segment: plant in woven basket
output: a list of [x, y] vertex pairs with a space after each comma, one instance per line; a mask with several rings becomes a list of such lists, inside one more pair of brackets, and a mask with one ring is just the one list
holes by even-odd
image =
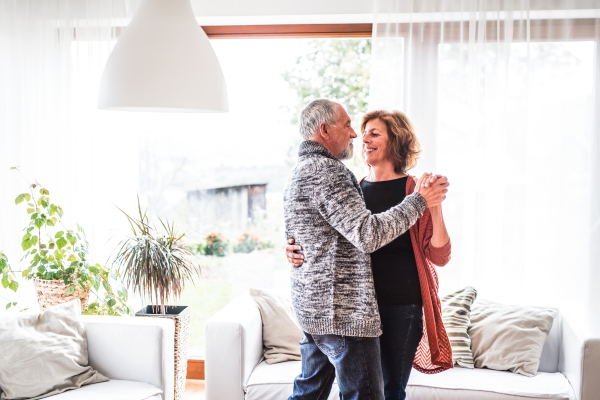
[[[29, 192], [19, 194], [15, 200], [16, 204], [26, 203], [26, 212], [30, 217], [28, 225], [23, 229], [24, 235], [20, 241], [24, 254], [21, 261], [25, 260], [27, 267], [20, 272], [22, 277], [29, 280], [34, 279], [36, 286], [52, 287], [53, 293], [49, 294], [55, 296], [55, 301], [60, 302], [70, 300], [68, 295], [72, 295], [76, 292], [82, 291], [82, 304], [91, 289], [97, 298], [83, 310], [85, 314], [94, 314], [113, 315], [132, 314], [132, 310], [127, 305], [127, 289], [121, 284], [114, 290], [119, 278], [118, 272], [89, 261], [89, 246], [83, 228], [76, 223], [75, 229], [67, 228], [63, 223], [62, 218], [64, 214], [63, 208], [51, 201], [49, 190], [41, 186], [38, 182], [32, 184], [28, 182]], [[4, 269], [2, 281], [3, 286], [16, 291], [18, 287], [13, 271], [7, 265]], [[40, 289], [38, 293], [38, 300], [42, 309], [46, 307], [39, 298]], [[18, 170], [18, 166], [11, 168]]]
[[187, 283], [192, 281], [195, 276], [200, 276], [201, 270], [197, 260], [190, 251], [183, 239], [185, 235], [176, 233], [174, 224], [159, 218], [161, 229], [150, 225], [146, 212], [142, 212], [138, 197], [138, 207], [139, 219], [133, 218], [122, 210], [131, 225], [132, 235], [121, 241], [113, 263], [118, 266], [129, 288], [150, 300], [153, 307], [158, 306], [161, 314], [165, 314], [165, 308], [168, 300], [179, 298]]

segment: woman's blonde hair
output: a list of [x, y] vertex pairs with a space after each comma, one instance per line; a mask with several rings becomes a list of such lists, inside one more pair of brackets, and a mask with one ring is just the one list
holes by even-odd
[[[361, 132], [364, 133], [366, 125], [371, 120], [378, 119], [386, 124], [388, 136], [388, 154], [392, 161], [396, 173], [407, 173], [407, 171], [415, 167], [421, 152], [421, 147], [410, 121], [405, 114], [399, 111], [390, 112], [383, 110], [376, 110], [367, 113], [363, 117], [361, 125]], [[364, 162], [364, 150], [362, 156]]]

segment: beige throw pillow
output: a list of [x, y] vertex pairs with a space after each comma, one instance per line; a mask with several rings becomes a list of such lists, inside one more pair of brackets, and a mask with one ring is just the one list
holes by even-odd
[[557, 313], [555, 309], [524, 306], [512, 306], [481, 299], [474, 303], [471, 312], [471, 325], [468, 331], [471, 341], [473, 355], [476, 368], [487, 368], [497, 370], [506, 370], [530, 377], [535, 376], [537, 372], [544, 343], [549, 333]]
[[0, 318], [0, 387], [2, 391], [0, 399], [38, 399], [61, 393], [70, 389], [77, 389], [83, 385], [107, 381], [108, 379], [88, 366], [87, 340], [83, 324], [80, 318], [81, 312], [80, 300], [77, 300], [55, 306], [41, 313], [4, 317]]
[[299, 328], [294, 315], [291, 301], [271, 291], [256, 289], [250, 289], [250, 294], [258, 306], [261, 314], [263, 326], [263, 343], [267, 350], [264, 354], [267, 364], [273, 364], [286, 361], [300, 361], [301, 359], [299, 342], [303, 336], [303, 332]]

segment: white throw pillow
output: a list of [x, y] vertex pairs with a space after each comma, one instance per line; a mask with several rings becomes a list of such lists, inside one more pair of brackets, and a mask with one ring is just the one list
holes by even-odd
[[473, 355], [476, 368], [487, 368], [497, 370], [506, 370], [530, 377], [535, 376], [537, 372], [544, 343], [549, 333], [557, 313], [555, 309], [526, 306], [518, 306], [506, 305], [480, 299], [473, 305], [471, 313], [471, 325], [468, 332], [471, 338]]
[[471, 307], [477, 296], [477, 292], [475, 288], [468, 286], [456, 292], [441, 298], [442, 312], [442, 320], [451, 344], [453, 360], [454, 364], [467, 368], [474, 368], [473, 356], [471, 348], [471, 340], [467, 332], [470, 324]]
[[272, 364], [287, 361], [301, 361], [299, 341], [304, 336], [296, 321], [291, 302], [290, 300], [271, 291], [258, 289], [250, 289], [250, 294], [258, 306], [261, 314], [263, 326], [263, 343], [267, 350], [264, 354], [267, 364]]
[[79, 388], [83, 385], [108, 381], [108, 379], [88, 366], [87, 339], [81, 317], [81, 307], [79, 299], [55, 306], [39, 314], [27, 314], [0, 318], [0, 385], [2, 392], [0, 399], [38, 399], [61, 393], [67, 390]]

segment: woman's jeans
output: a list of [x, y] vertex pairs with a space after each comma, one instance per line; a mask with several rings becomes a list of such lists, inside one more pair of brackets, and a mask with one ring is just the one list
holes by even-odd
[[300, 347], [302, 359], [302, 373], [295, 378], [293, 393], [289, 400], [326, 400], [330, 393], [333, 382], [336, 377], [340, 391], [340, 398], [344, 400], [383, 400], [383, 379], [381, 371], [381, 363], [379, 338], [354, 337], [335, 335], [312, 335], [304, 332], [304, 336], [300, 342]]
[[381, 361], [384, 383], [385, 400], [404, 400], [406, 396], [406, 388], [417, 349], [423, 334], [422, 305], [417, 304], [411, 305], [379, 305], [379, 310], [382, 323], [382, 329], [383, 333], [380, 337]]

